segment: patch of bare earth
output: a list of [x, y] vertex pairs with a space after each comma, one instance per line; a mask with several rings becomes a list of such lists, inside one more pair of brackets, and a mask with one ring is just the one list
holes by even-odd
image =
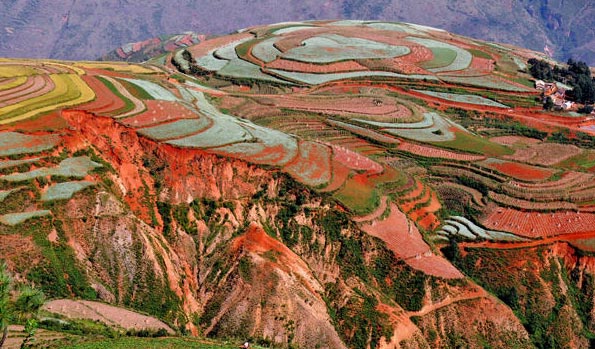
[[155, 330], [164, 329], [171, 334], [175, 333], [168, 325], [153, 317], [147, 316], [125, 309], [97, 302], [77, 300], [61, 299], [48, 302], [42, 307], [46, 311], [64, 316], [68, 318], [79, 319], [84, 319], [101, 322], [111, 326], [123, 328], [127, 330]]

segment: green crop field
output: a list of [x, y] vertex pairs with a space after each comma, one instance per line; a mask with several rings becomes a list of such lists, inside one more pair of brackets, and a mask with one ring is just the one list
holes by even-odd
[[450, 141], [442, 142], [429, 142], [432, 144], [440, 147], [468, 152], [472, 153], [483, 154], [487, 156], [495, 156], [510, 155], [514, 153], [514, 151], [506, 146], [494, 143], [488, 140], [461, 130], [455, 130], [455, 139]]
[[426, 69], [442, 68], [449, 65], [453, 63], [457, 56], [457, 52], [449, 48], [439, 47], [434, 47], [430, 48], [433, 54], [433, 59], [429, 61], [421, 63], [421, 66]]

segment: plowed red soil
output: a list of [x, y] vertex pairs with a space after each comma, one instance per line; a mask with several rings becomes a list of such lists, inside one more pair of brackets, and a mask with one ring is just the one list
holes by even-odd
[[384, 241], [389, 249], [395, 253], [397, 258], [404, 259], [406, 263], [415, 269], [420, 270], [428, 274], [445, 278], [463, 278], [462, 274], [444, 258], [433, 254], [414, 224], [410, 222], [405, 214], [401, 212], [395, 204], [390, 205], [391, 213], [386, 219], [379, 221], [375, 221], [369, 224], [362, 226], [362, 230], [371, 235], [379, 238]]
[[158, 100], [146, 100], [145, 103], [147, 110], [140, 114], [119, 120], [119, 121], [128, 126], [135, 127], [144, 127], [165, 122], [169, 122], [180, 119], [188, 119], [197, 118], [197, 115], [179, 103], [177, 102]]
[[209, 51], [214, 50], [238, 40], [239, 40], [253, 36], [248, 31], [243, 33], [233, 34], [211, 39], [200, 43], [200, 44], [189, 47], [188, 49], [194, 58], [198, 58], [205, 55], [209, 53]]
[[332, 162], [332, 179], [328, 186], [321, 190], [323, 192], [331, 192], [340, 189], [348, 178], [351, 171], [350, 169], [341, 163], [333, 159]]
[[53, 112], [25, 120], [19, 122], [15, 124], [4, 125], [0, 125], [0, 130], [15, 131], [37, 132], [38, 131], [54, 131], [63, 129], [68, 126], [67, 122], [61, 116], [61, 111], [53, 111]]
[[383, 220], [371, 222], [362, 226], [362, 230], [371, 235], [379, 238], [385, 242], [390, 250], [394, 252], [397, 257], [404, 259], [411, 258], [430, 251], [429, 247], [423, 240], [415, 225], [408, 220], [406, 215], [394, 204], [390, 203], [390, 208], [391, 212], [389, 216]]
[[447, 159], [461, 161], [475, 161], [484, 160], [486, 157], [482, 155], [466, 154], [462, 153], [458, 153], [451, 151], [443, 149], [433, 147], [429, 146], [416, 144], [401, 140], [401, 142], [397, 149], [404, 151], [414, 154], [426, 157], [430, 157]]
[[473, 57], [471, 62], [470, 69], [473, 70], [483, 73], [489, 73], [493, 71], [494, 69], [494, 61], [490, 59], [478, 57]]
[[78, 109], [83, 110], [101, 115], [106, 115], [112, 112], [120, 109], [124, 107], [125, 103], [112, 92], [108, 89], [106, 85], [93, 76], [83, 75], [82, 78], [89, 86], [89, 87], [95, 91], [96, 98], [91, 102], [78, 106]]
[[300, 141], [298, 156], [283, 168], [286, 171], [297, 179], [304, 183], [316, 186], [330, 182], [331, 178], [331, 151], [329, 147], [322, 144], [308, 141]]
[[313, 73], [333, 73], [357, 71], [364, 71], [368, 70], [365, 66], [361, 65], [354, 61], [347, 61], [324, 64], [317, 64], [301, 62], [283, 59], [278, 59], [266, 64], [266, 68], [296, 72]]
[[410, 259], [406, 261], [412, 268], [420, 270], [430, 275], [441, 277], [447, 279], [455, 279], [464, 278], [464, 275], [457, 269], [447, 260], [444, 257], [432, 254], [424, 255], [419, 257]]
[[580, 212], [579, 213], [570, 211], [551, 213], [529, 212], [525, 212], [509, 208], [497, 208], [487, 215], [481, 221], [482, 225], [489, 229], [507, 231], [521, 236], [533, 238], [542, 238], [559, 235], [593, 231], [595, 226], [595, 214]]
[[369, 174], [378, 174], [383, 171], [383, 167], [376, 162], [364, 156], [358, 154], [343, 147], [337, 146], [332, 146], [333, 152], [333, 159], [341, 163], [347, 167], [354, 170], [366, 171]]
[[518, 179], [528, 181], [539, 181], [547, 179], [553, 175], [554, 171], [550, 169], [539, 168], [532, 166], [519, 163], [509, 162], [505, 162], [501, 163], [491, 163], [487, 166], [496, 170], [508, 176]]

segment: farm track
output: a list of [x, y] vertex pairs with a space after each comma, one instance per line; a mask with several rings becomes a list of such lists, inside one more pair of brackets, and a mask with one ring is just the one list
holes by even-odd
[[484, 290], [479, 288], [472, 292], [466, 292], [461, 295], [454, 297], [448, 295], [442, 300], [438, 302], [425, 305], [421, 310], [407, 313], [407, 316], [411, 317], [414, 316], [424, 316], [430, 313], [458, 302], [476, 299], [481, 298], [486, 298], [489, 294]]

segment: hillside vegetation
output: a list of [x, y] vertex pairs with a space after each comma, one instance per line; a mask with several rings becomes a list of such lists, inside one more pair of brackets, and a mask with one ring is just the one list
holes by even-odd
[[[481, 42], [440, 30], [408, 23], [347, 20], [295, 22], [253, 27], [177, 50], [143, 64], [0, 59], [0, 120], [0, 256], [14, 282], [2, 301], [16, 305], [18, 290], [24, 284], [44, 293], [47, 303], [26, 316], [6, 316], [5, 324], [29, 326], [8, 328], [11, 345], [37, 337], [39, 347], [193, 347], [236, 346], [248, 340], [261, 347], [300, 348], [589, 348], [595, 333], [593, 318], [595, 213], [595, 123], [578, 100], [571, 109], [544, 109], [545, 90], [536, 89], [531, 69], [547, 57], [533, 51]], [[571, 62], [555, 69], [570, 73], [585, 64]], [[209, 338], [220, 342], [195, 341], [188, 337]]]

